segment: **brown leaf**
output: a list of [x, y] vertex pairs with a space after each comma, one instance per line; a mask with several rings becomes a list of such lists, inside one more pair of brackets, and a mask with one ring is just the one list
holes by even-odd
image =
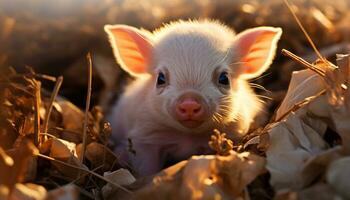
[[136, 199], [143, 199], [147, 198], [154, 199], [176, 199], [180, 198], [185, 199], [210, 199], [219, 198], [223, 199], [244, 198], [244, 188], [260, 174], [264, 172], [265, 160], [261, 157], [246, 152], [239, 154], [235, 152], [231, 151], [230, 155], [226, 156], [194, 156], [190, 159], [179, 163], [165, 170], [153, 179], [152, 184], [146, 187], [136, 194]]
[[9, 199], [14, 200], [42, 200], [45, 198], [46, 194], [46, 190], [43, 186], [31, 183], [21, 184], [22, 183], [17, 183], [15, 186], [15, 187], [9, 198]]
[[[121, 169], [111, 172], [106, 172], [104, 173], [104, 177], [109, 180], [118, 185], [127, 186], [132, 184], [135, 183], [136, 180], [134, 176], [128, 170], [121, 168]], [[107, 183], [102, 189], [101, 191], [104, 198], [105, 199], [110, 199], [110, 198], [115, 196], [117, 199], [118, 195], [116, 196], [114, 195], [118, 194], [118, 188], [117, 188], [110, 183]]]
[[21, 144], [19, 148], [9, 150], [6, 152], [6, 156], [4, 155], [6, 159], [0, 159], [0, 185], [4, 185], [11, 191], [15, 184], [19, 182], [28, 181], [33, 180], [36, 175], [36, 158], [32, 157], [37, 154], [38, 154], [38, 150], [36, 148], [31, 142], [26, 141]]
[[77, 107], [73, 104], [68, 101], [64, 100], [60, 101], [58, 101], [58, 105], [61, 107], [62, 113], [61, 112], [63, 121], [62, 124], [64, 129], [66, 129], [80, 133], [82, 132], [84, 117], [84, 113]]
[[[292, 113], [283, 121], [276, 124], [269, 132], [270, 143], [266, 152], [267, 160], [267, 168], [271, 174], [270, 184], [276, 189], [289, 188], [299, 188], [303, 187], [301, 173], [302, 167], [306, 161], [321, 151], [327, 148], [327, 145], [322, 138], [323, 133], [319, 133], [312, 128], [316, 124], [310, 126], [300, 119], [297, 114]], [[327, 129], [323, 128], [323, 132]]]
[[[50, 148], [50, 157], [64, 162], [69, 164], [70, 165], [79, 166], [77, 167], [87, 168], [86, 166], [82, 165], [77, 157], [76, 151], [75, 149], [76, 145], [73, 143], [60, 139], [53, 138], [46, 141], [50, 143], [51, 143]], [[59, 171], [67, 177], [73, 180], [80, 176], [81, 176], [87, 172], [82, 172], [81, 170], [53, 161], [52, 160], [52, 165], [56, 167]]]
[[[119, 165], [118, 160], [118, 159], [114, 153], [107, 147], [106, 146], [96, 142], [93, 142], [86, 146], [85, 158], [89, 160], [92, 166], [92, 168], [95, 168], [103, 166], [103, 169], [109, 170], [113, 167]], [[78, 159], [81, 155], [81, 148], [82, 144], [78, 144], [76, 148]]]

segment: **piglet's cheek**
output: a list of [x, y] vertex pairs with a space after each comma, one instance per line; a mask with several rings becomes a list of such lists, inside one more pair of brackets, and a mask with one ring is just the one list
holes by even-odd
[[168, 114], [173, 118], [176, 119], [174, 118], [175, 114], [174, 111], [175, 113], [175, 101], [169, 99], [164, 105], [165, 105], [165, 109]]

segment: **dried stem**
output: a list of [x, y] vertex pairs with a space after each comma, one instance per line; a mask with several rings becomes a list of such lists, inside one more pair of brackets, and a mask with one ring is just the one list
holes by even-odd
[[325, 77], [325, 72], [323, 70], [316, 67], [312, 64], [309, 63], [302, 58], [296, 55], [285, 49], [282, 49], [282, 54], [291, 58], [297, 62], [301, 64], [309, 69], [313, 71], [322, 77]]
[[307, 32], [298, 18], [295, 13], [295, 12], [290, 4], [288, 0], [284, 0], [284, 1], [288, 8], [290, 10], [298, 25], [299, 26], [306, 37], [308, 41], [312, 47], [319, 58], [320, 59], [323, 61], [325, 61], [325, 60], [316, 47], [316, 46], [313, 42], [311, 38]]
[[126, 192], [130, 194], [132, 194], [132, 192], [124, 187], [111, 181], [100, 175], [95, 172], [89, 170], [82, 167], [73, 165], [56, 159], [42, 154], [38, 154], [37, 156], [41, 157], [48, 160], [56, 162], [69, 167], [83, 171], [91, 174], [97, 177], [106, 182], [111, 184], [116, 187], [121, 189]]
[[35, 113], [34, 114], [34, 145], [37, 146], [39, 145], [39, 141], [40, 125], [40, 112], [41, 96], [41, 92], [40, 94], [41, 88], [41, 82], [34, 80], [35, 92], [34, 99], [35, 103], [34, 108]]
[[92, 61], [91, 54], [89, 53], [87, 54], [88, 66], [88, 84], [86, 102], [85, 113], [84, 118], [83, 137], [82, 150], [80, 160], [81, 163], [83, 163], [85, 153], [86, 145], [87, 134], [88, 122], [88, 115], [90, 104], [91, 95], [92, 85]]
[[63, 81], [63, 77], [61, 75], [57, 80], [55, 85], [54, 90], [51, 96], [49, 105], [47, 110], [45, 116], [43, 124], [43, 133], [47, 133], [48, 127], [48, 125], [52, 109], [53, 105], [54, 102], [58, 94], [58, 92], [61, 86]]
[[43, 74], [36, 74], [38, 73], [34, 74], [35, 77], [47, 80], [54, 82], [58, 81], [57, 80], [56, 77]]
[[326, 89], [322, 90], [318, 93], [315, 95], [304, 99], [297, 103], [291, 108], [288, 110], [282, 115], [277, 119], [274, 120], [273, 123], [282, 121], [283, 119], [287, 117], [290, 113], [295, 112], [306, 105], [313, 101], [315, 99], [324, 94], [325, 94], [326, 90], [324, 90]]

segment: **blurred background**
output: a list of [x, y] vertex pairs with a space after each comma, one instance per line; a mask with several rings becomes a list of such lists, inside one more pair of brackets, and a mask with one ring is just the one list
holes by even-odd
[[[266, 25], [282, 27], [284, 32], [278, 48], [277, 56], [273, 65], [262, 77], [252, 81], [263, 86], [269, 91], [259, 90], [258, 92], [273, 99], [267, 102], [270, 110], [274, 109], [282, 99], [288, 86], [291, 71], [303, 68], [288, 58], [281, 55], [280, 50], [285, 48], [311, 62], [317, 59], [305, 37], [282, 0], [173, 0], [169, 1], [153, 0], [0, 0], [0, 69], [11, 66], [20, 72], [26, 71], [26, 65], [31, 67], [38, 73], [55, 76], [64, 75], [64, 82], [60, 94], [79, 106], [84, 106], [85, 102], [87, 79], [87, 63], [86, 54], [91, 51], [93, 58], [93, 104], [99, 104], [107, 110], [109, 102], [113, 101], [127, 79], [125, 73], [120, 71], [115, 61], [103, 27], [106, 24], [126, 24], [151, 30], [158, 27], [167, 22], [179, 19], [191, 19], [208, 18], [220, 20], [238, 32], [251, 27]], [[350, 0], [292, 0], [294, 9], [309, 33], [311, 37], [324, 56], [333, 62], [336, 53], [350, 53]], [[51, 90], [54, 83], [48, 82], [42, 85]]]

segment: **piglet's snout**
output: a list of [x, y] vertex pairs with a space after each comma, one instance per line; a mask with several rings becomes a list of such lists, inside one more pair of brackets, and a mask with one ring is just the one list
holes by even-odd
[[176, 114], [177, 114], [179, 119], [185, 119], [183, 120], [190, 119], [194, 119], [192, 120], [200, 119], [204, 113], [201, 103], [192, 98], [186, 98], [181, 102], [177, 104], [176, 109]]
[[185, 94], [180, 97], [177, 101], [175, 105], [175, 116], [178, 121], [185, 126], [191, 128], [196, 127], [203, 123], [206, 117], [207, 110], [203, 100], [199, 95], [190, 93], [189, 94]]

